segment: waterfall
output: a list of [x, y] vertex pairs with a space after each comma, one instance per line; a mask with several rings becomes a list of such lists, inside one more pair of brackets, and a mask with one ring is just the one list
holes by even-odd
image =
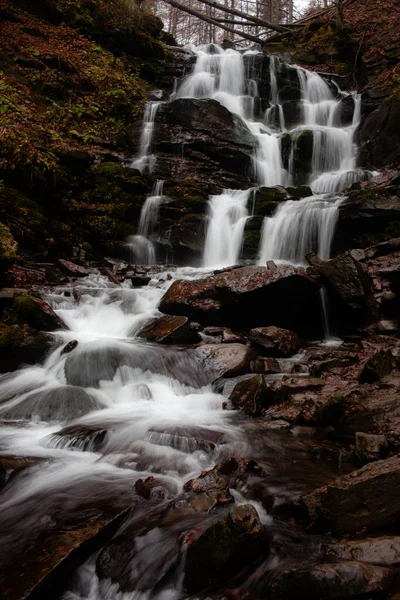
[[277, 79], [277, 72], [280, 68], [280, 62], [278, 57], [272, 54], [269, 61], [270, 73], [270, 106], [265, 113], [264, 119], [268, 127], [276, 127], [276, 123], [279, 123], [279, 129], [284, 132], [285, 129], [285, 122], [283, 108], [279, 101], [279, 95]]
[[247, 205], [251, 190], [226, 190], [223, 194], [210, 197], [209, 205], [209, 223], [206, 236], [204, 249], [203, 264], [206, 267], [216, 267], [227, 266], [237, 264], [242, 245], [243, 234], [248, 214]]
[[354, 142], [354, 133], [360, 118], [361, 97], [353, 92], [354, 106], [352, 125], [343, 127], [340, 124], [340, 98], [335, 98], [326, 81], [316, 73], [307, 71], [296, 66], [302, 97], [302, 123], [294, 132], [294, 144], [301, 131], [312, 131], [313, 140], [312, 163], [309, 184], [314, 193], [328, 193], [337, 192], [367, 176], [362, 170], [356, 168], [356, 148]]
[[159, 208], [161, 203], [166, 200], [163, 194], [164, 180], [157, 180], [150, 196], [146, 198], [141, 211], [138, 230], [138, 235], [133, 235], [128, 238], [127, 245], [130, 251], [131, 257], [131, 261], [137, 264], [150, 265], [156, 262], [155, 246], [149, 237], [153, 234], [158, 221]]
[[151, 173], [154, 170], [156, 162], [156, 157], [151, 154], [151, 146], [153, 134], [155, 118], [158, 110], [162, 102], [148, 102], [145, 108], [142, 130], [140, 139], [139, 152], [137, 158], [132, 161], [131, 167], [138, 169], [142, 172], [147, 171]]
[[139, 234], [147, 238], [151, 232], [152, 233], [154, 228], [157, 223], [160, 204], [161, 204], [164, 198], [163, 194], [164, 180], [158, 180], [154, 185], [151, 195], [146, 199], [141, 211], [139, 226]]
[[264, 266], [267, 260], [296, 264], [303, 264], [305, 256], [308, 252], [315, 251], [321, 259], [328, 259], [330, 255], [330, 250], [338, 216], [338, 207], [343, 198], [335, 196], [331, 197], [323, 195], [309, 197], [299, 201], [288, 201], [281, 203], [273, 217], [264, 219], [261, 240], [259, 258], [259, 264]]

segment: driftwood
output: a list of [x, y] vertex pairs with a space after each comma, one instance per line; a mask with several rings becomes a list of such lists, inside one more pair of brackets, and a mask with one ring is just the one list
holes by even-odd
[[287, 32], [288, 30], [285, 26], [275, 23], [271, 23], [260, 18], [246, 13], [242, 11], [232, 8], [228, 8], [228, 7], [213, 0], [197, 0], [201, 3], [226, 13], [241, 17], [264, 28], [283, 33]]

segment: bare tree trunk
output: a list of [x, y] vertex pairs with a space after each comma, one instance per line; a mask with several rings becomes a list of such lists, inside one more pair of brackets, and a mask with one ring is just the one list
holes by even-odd
[[342, 29], [343, 27], [343, 0], [337, 0], [335, 1], [336, 9], [336, 25], [337, 29]]
[[236, 9], [228, 8], [214, 0], [198, 0], [200, 3], [212, 6], [224, 12], [245, 18], [247, 20], [255, 23], [268, 29], [284, 33], [288, 32], [286, 28], [276, 23], [271, 23], [257, 17], [249, 15], [244, 12], [240, 11]]
[[238, 31], [227, 26], [219, 23], [213, 19], [190, 8], [180, 3], [175, 0], [163, 0], [164, 2], [191, 15], [196, 17], [201, 20], [225, 30], [245, 39], [247, 39], [256, 43], [261, 43], [260, 38], [254, 36], [246, 33]]

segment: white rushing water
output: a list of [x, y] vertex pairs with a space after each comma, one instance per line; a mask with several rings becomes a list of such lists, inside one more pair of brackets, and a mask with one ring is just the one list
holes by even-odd
[[243, 233], [248, 215], [247, 205], [251, 190], [238, 190], [234, 191], [227, 191], [223, 194], [211, 197], [209, 212], [209, 222], [204, 247], [204, 252], [203, 263], [205, 267], [211, 265], [215, 267], [220, 266], [232, 265], [238, 262], [243, 240]]
[[140, 139], [138, 156], [133, 160], [130, 166], [139, 170], [142, 172], [153, 172], [156, 164], [156, 157], [151, 153], [152, 148], [151, 147], [155, 120], [158, 109], [162, 103], [160, 102], [148, 102], [146, 105], [143, 119], [142, 130]]
[[137, 235], [133, 235], [128, 238], [127, 245], [129, 249], [132, 263], [145, 265], [152, 265], [156, 263], [156, 253], [154, 243], [154, 233], [158, 223], [158, 218], [160, 205], [168, 199], [163, 194], [164, 180], [157, 180], [150, 195], [146, 199], [142, 207], [139, 223]]
[[[264, 223], [258, 260], [263, 264], [267, 258], [299, 263], [303, 262], [305, 252], [314, 249], [324, 258], [328, 258], [337, 215], [338, 202], [320, 195], [338, 192], [368, 175], [363, 170], [356, 168], [356, 147], [354, 141], [354, 133], [360, 119], [361, 98], [358, 94], [341, 92], [336, 84], [332, 87], [318, 74], [296, 66], [288, 66], [298, 79], [301, 96], [300, 122], [288, 130], [285, 123], [284, 108], [279, 96], [279, 77], [283, 66], [275, 55], [269, 58], [270, 89], [269, 106], [266, 110], [262, 122], [256, 119], [256, 100], [259, 96], [255, 63], [257, 52], [239, 52], [232, 49], [225, 50], [213, 44], [192, 48], [197, 56], [193, 72], [186, 77], [178, 88], [175, 97], [182, 98], [214, 99], [241, 118], [255, 138], [256, 148], [253, 157], [254, 177], [259, 186], [294, 185], [297, 179], [296, 146], [303, 133], [311, 138], [312, 150], [308, 179], [301, 183], [308, 183], [316, 197], [299, 202], [286, 202], [284, 207], [279, 207], [275, 216]], [[204, 266], [226, 266], [239, 260], [247, 214], [245, 193], [225, 189], [223, 194], [211, 198], [203, 261]], [[351, 96], [354, 106], [352, 122], [348, 125], [342, 125], [341, 102], [347, 96]], [[292, 147], [287, 170], [283, 165], [282, 138], [290, 135]]]
[[264, 219], [260, 247], [259, 264], [264, 265], [267, 260], [295, 264], [303, 264], [307, 253], [316, 252], [321, 259], [329, 259], [330, 251], [338, 215], [338, 207], [343, 198], [320, 195], [296, 201], [288, 201], [281, 203], [273, 217]]

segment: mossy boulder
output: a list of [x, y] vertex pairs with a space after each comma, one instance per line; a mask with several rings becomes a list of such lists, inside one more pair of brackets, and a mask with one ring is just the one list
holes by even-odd
[[288, 192], [281, 186], [275, 186], [273, 187], [261, 187], [256, 190], [254, 197], [254, 215], [259, 216], [271, 216], [279, 203], [288, 199]]
[[17, 255], [18, 245], [13, 236], [10, 230], [7, 226], [0, 222], [0, 270], [6, 270], [12, 264], [16, 261]]
[[33, 331], [28, 328], [22, 328], [17, 325], [13, 325], [0, 330], [0, 372], [4, 373], [16, 370], [23, 364], [35, 364], [43, 361], [51, 347], [52, 341], [48, 334], [41, 332]]
[[16, 297], [10, 310], [11, 315], [14, 321], [20, 325], [26, 324], [35, 329], [43, 331], [51, 331], [59, 329], [66, 329], [65, 324], [44, 300], [31, 296], [24, 295]]

